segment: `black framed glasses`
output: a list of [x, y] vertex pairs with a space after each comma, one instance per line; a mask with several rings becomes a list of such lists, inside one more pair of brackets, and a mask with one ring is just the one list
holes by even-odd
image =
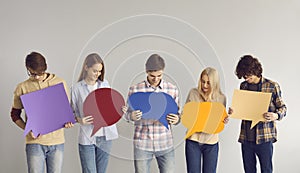
[[43, 76], [42, 75], [46, 72], [38, 73], [34, 73], [30, 72], [27, 68], [27, 73], [29, 77]]

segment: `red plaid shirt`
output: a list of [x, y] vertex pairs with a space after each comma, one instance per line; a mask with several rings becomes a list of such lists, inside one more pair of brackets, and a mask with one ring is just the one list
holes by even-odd
[[[142, 150], [151, 151], [161, 151], [173, 148], [173, 141], [172, 130], [169, 125], [169, 130], [158, 121], [156, 120], [149, 120], [141, 119], [140, 121], [136, 121], [135, 124], [134, 139], [134, 143], [135, 147]], [[151, 87], [149, 82], [146, 80], [135, 85], [130, 87], [129, 91], [128, 96], [136, 92], [164, 92], [168, 94], [174, 98], [175, 102], [179, 105], [179, 94], [178, 90], [176, 86], [168, 82], [161, 80], [159, 86], [155, 87]], [[129, 114], [125, 114], [125, 118], [130, 121]]]

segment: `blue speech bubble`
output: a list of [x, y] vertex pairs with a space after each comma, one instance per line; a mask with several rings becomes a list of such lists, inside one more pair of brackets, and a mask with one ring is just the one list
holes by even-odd
[[75, 123], [75, 118], [67, 96], [64, 87], [63, 83], [58, 83], [60, 84], [55, 85], [36, 91], [27, 94], [21, 95], [21, 100], [25, 110], [27, 116], [27, 120], [26, 125], [24, 132], [24, 137], [32, 130], [35, 137], [49, 133], [64, 127], [65, 123], [70, 122]]
[[157, 120], [160, 122], [168, 129], [168, 122], [166, 118], [168, 114], [172, 113], [174, 114], [178, 114], [178, 106], [175, 101], [169, 94], [162, 92], [138, 92], [131, 94], [128, 99], [128, 104], [130, 109], [133, 110], [139, 110], [143, 113], [142, 116], [143, 119], [148, 119]]

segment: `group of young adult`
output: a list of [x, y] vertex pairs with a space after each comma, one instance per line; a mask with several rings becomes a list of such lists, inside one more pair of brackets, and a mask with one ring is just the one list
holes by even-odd
[[[235, 71], [236, 77], [246, 79], [240, 84], [240, 89], [253, 91], [273, 93], [268, 111], [262, 115], [265, 119], [251, 129], [251, 121], [242, 120], [239, 140], [241, 144], [244, 169], [245, 173], [256, 173], [256, 158], [258, 156], [262, 173], [271, 173], [273, 168], [272, 162], [273, 150], [273, 144], [277, 139], [275, 121], [279, 121], [285, 116], [287, 108], [282, 99], [279, 84], [262, 76], [262, 67], [258, 59], [249, 55], [244, 55], [239, 61]], [[119, 138], [116, 125], [101, 128], [92, 138], [93, 120], [92, 116], [83, 114], [83, 103], [88, 94], [98, 88], [110, 87], [108, 81], [104, 78], [105, 70], [104, 62], [98, 54], [94, 53], [86, 57], [77, 83], [71, 87], [71, 103], [75, 117], [80, 126], [78, 141], [82, 172], [86, 173], [90, 172], [101, 173], [106, 171], [113, 139]], [[143, 119], [141, 110], [132, 110], [124, 105], [123, 110], [125, 119], [134, 122], [134, 167], [136, 173], [149, 173], [151, 161], [155, 156], [160, 173], [175, 173], [175, 158], [173, 141], [172, 126], [180, 123], [180, 113], [167, 115], [167, 120], [169, 124], [169, 130], [157, 120]], [[45, 135], [35, 136], [30, 132], [26, 137], [26, 154], [29, 173], [35, 173], [48, 172], [62, 172], [64, 141], [64, 130], [60, 129]], [[11, 118], [21, 129], [25, 129], [26, 121], [21, 116], [23, 106], [20, 97], [21, 95], [42, 89], [62, 82], [68, 92], [66, 81], [53, 74], [46, 72], [47, 68], [46, 59], [39, 53], [33, 52], [26, 56], [25, 64], [29, 78], [16, 86], [11, 113]], [[218, 159], [218, 134], [209, 134], [201, 132], [196, 132], [185, 141], [185, 149], [187, 173], [216, 173]], [[165, 64], [164, 58], [157, 54], [152, 54], [147, 60], [145, 65], [146, 79], [139, 83], [130, 87], [128, 95], [138, 92], [164, 92], [170, 95], [179, 106], [179, 91], [175, 85], [163, 79]], [[226, 98], [221, 90], [218, 72], [213, 67], [207, 67], [201, 73], [197, 87], [190, 90], [185, 102], [219, 102], [226, 107]], [[72, 127], [73, 123], [65, 123], [66, 128]], [[229, 115], [233, 113], [233, 109], [229, 108]], [[228, 122], [229, 117], [225, 117], [224, 123]]]

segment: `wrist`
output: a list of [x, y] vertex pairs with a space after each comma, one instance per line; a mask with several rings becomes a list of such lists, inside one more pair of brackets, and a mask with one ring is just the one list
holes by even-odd
[[280, 120], [280, 115], [277, 113], [276, 112], [277, 116], [276, 120]]

